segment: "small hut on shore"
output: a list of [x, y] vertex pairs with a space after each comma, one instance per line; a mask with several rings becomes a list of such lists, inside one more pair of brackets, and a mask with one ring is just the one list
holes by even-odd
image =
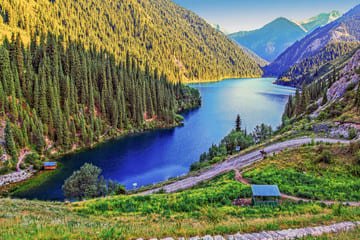
[[44, 162], [43, 165], [44, 170], [55, 170], [57, 167], [57, 163], [55, 162]]
[[261, 205], [266, 205], [275, 206], [279, 204], [279, 201], [281, 197], [281, 194], [277, 185], [251, 185], [252, 193], [252, 203], [254, 206]]

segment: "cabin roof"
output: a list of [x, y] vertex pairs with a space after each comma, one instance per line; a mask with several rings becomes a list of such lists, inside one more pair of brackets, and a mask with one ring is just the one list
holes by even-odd
[[46, 167], [50, 167], [55, 166], [58, 164], [55, 162], [44, 162], [44, 166]]
[[252, 193], [254, 197], [280, 197], [281, 195], [281, 194], [277, 185], [251, 185]]

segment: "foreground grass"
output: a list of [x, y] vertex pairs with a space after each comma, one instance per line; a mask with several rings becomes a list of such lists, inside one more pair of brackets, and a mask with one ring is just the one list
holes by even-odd
[[172, 194], [158, 194], [150, 196], [118, 196], [93, 200], [71, 204], [10, 199], [0, 199], [0, 239], [131, 239], [141, 237], [145, 238], [158, 237], [186, 237], [210, 234], [230, 234], [238, 232], [253, 232], [320, 225], [348, 220], [352, 221], [360, 219], [360, 208], [354, 208], [337, 206], [331, 207], [313, 203], [299, 203], [285, 202], [276, 208], [246, 206], [242, 207], [233, 206], [231, 202], [239, 196], [249, 196], [249, 187], [234, 181], [234, 173], [229, 173], [189, 190]]
[[[348, 146], [336, 145], [325, 145], [305, 146], [295, 149], [286, 150], [280, 153], [252, 166], [244, 172], [244, 177], [250, 179], [253, 183], [262, 184], [278, 184], [281, 191], [288, 194], [304, 198], [326, 200], [353, 201], [360, 201], [360, 165], [357, 161], [355, 152], [356, 153], [358, 146], [353, 145]], [[331, 156], [329, 161], [324, 161], [321, 157], [325, 151]]]

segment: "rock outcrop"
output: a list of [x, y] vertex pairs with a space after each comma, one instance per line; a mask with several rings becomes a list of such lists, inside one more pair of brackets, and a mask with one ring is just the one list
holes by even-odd
[[25, 180], [31, 177], [36, 172], [32, 169], [34, 168], [28, 168], [28, 169], [15, 172], [0, 176], [0, 187], [8, 185], [14, 183], [20, 182]]
[[[347, 231], [353, 230], [360, 227], [360, 222], [343, 222], [325, 226], [311, 227], [295, 229], [291, 229], [274, 231], [265, 231], [257, 233], [252, 233], [242, 234], [238, 233], [233, 235], [219, 236], [221, 235], [213, 236], [208, 235], [201, 237], [193, 237], [187, 239], [191, 240], [251, 240], [280, 240], [284, 239], [288, 240], [293, 239], [299, 239], [305, 237], [316, 236], [320, 236], [324, 234], [334, 234], [342, 232]], [[165, 238], [161, 240], [174, 240], [174, 238]], [[178, 240], [184, 240], [187, 238], [178, 238]], [[137, 240], [142, 240], [141, 238]], [[156, 238], [152, 239], [156, 240]]]
[[340, 79], [333, 84], [328, 91], [327, 94], [328, 101], [332, 101], [340, 98], [344, 95], [347, 90], [349, 86], [353, 84], [354, 86], [358, 83], [360, 78], [358, 74], [354, 71], [360, 68], [360, 50], [358, 50], [349, 61], [341, 72], [340, 77], [341, 75]]

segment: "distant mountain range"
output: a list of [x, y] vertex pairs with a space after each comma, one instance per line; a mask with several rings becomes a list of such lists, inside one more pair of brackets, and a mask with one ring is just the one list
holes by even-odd
[[[287, 78], [282, 80], [289, 82], [293, 81], [294, 75], [289, 73], [289, 71], [294, 71], [294, 68], [302, 69], [299, 73], [303, 74], [312, 68], [318, 69], [321, 65], [328, 61], [333, 60], [339, 56], [341, 56], [350, 52], [357, 47], [360, 42], [360, 4], [336, 20], [322, 27], [316, 29], [300, 41], [296, 42], [283, 53], [278, 58], [265, 68], [265, 76], [287, 76]], [[296, 85], [300, 84], [298, 81]]]
[[335, 10], [328, 13], [322, 13], [314, 17], [312, 17], [308, 19], [297, 22], [300, 25], [308, 32], [310, 32], [317, 28], [321, 26], [323, 26], [341, 17], [341, 13], [339, 11], [335, 11]]
[[278, 18], [259, 29], [250, 31], [242, 31], [228, 35], [231, 38], [241, 45], [251, 50], [265, 60], [270, 62], [274, 60], [285, 50], [298, 40], [299, 40], [306, 36], [309, 32], [334, 20], [338, 18], [341, 14], [337, 11], [333, 11], [330, 13], [324, 13], [308, 19], [298, 22], [293, 21], [283, 17]]

